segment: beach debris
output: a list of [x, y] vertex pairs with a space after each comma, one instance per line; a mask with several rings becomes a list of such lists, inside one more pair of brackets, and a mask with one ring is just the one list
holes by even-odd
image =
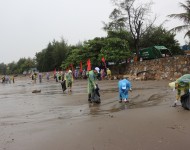
[[42, 91], [40, 90], [33, 90], [32, 93], [40, 93]]
[[114, 116], [109, 114], [109, 117], [113, 118]]
[[141, 71], [137, 73], [137, 77], [139, 81], [140, 79], [143, 80], [155, 80], [156, 74], [157, 73], [153, 70], [148, 70], [144, 71]]

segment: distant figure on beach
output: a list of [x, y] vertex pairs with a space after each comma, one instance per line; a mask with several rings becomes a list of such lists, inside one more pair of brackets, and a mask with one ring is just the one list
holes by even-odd
[[5, 76], [4, 76], [0, 79], [2, 79], [2, 83], [5, 83]]
[[182, 99], [181, 98], [182, 94], [184, 94], [184, 95], [189, 93], [190, 91], [190, 74], [186, 74], [182, 76], [175, 81], [170, 83], [169, 82], [169, 86], [173, 89], [174, 92], [176, 88], [177, 92], [176, 97], [176, 99], [175, 99], [173, 107], [176, 107], [177, 106], [177, 102]]
[[83, 69], [82, 74], [82, 79], [86, 79], [86, 71], [87, 70]]
[[75, 79], [78, 79], [79, 72], [78, 69], [75, 69], [74, 71], [74, 75]]
[[31, 76], [33, 83], [36, 83], [37, 77], [37, 73], [35, 72], [34, 74], [33, 72]]
[[11, 83], [11, 80], [9, 76], [7, 75], [5, 75], [5, 83]]
[[61, 85], [63, 92], [67, 89], [66, 85], [66, 81], [65, 77], [66, 73], [62, 72], [62, 78]]
[[104, 69], [101, 69], [100, 73], [101, 75], [101, 80], [103, 80], [105, 76], [105, 72]]
[[127, 77], [124, 78], [118, 82], [119, 96], [119, 102], [121, 103], [123, 100], [126, 104], [126, 102], [130, 102], [128, 100], [128, 91], [132, 91], [131, 86], [131, 82], [129, 81]]
[[57, 71], [55, 75], [56, 82], [60, 81], [59, 80], [59, 77], [60, 75], [58, 71]]
[[13, 74], [12, 79], [13, 83], [15, 83], [15, 79]]
[[111, 71], [108, 67], [106, 71], [107, 71], [107, 79], [110, 80], [111, 78]]
[[39, 83], [43, 82], [42, 81], [42, 73], [39, 73], [38, 78], [39, 76]]
[[65, 74], [66, 86], [67, 90], [68, 88], [68, 92], [71, 92], [72, 91], [73, 79], [73, 75], [71, 70], [70, 70]]
[[49, 81], [50, 75], [48, 71], [46, 74], [46, 78], [48, 82]]

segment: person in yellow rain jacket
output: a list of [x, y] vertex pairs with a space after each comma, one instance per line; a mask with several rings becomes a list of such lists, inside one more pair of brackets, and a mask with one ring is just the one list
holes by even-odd
[[111, 71], [108, 67], [106, 71], [107, 71], [107, 79], [110, 80], [111, 78]]
[[176, 88], [177, 92], [176, 99], [174, 102], [174, 106], [173, 104], [174, 108], [176, 106], [178, 101], [181, 99], [181, 95], [184, 94], [186, 94], [190, 92], [190, 74], [186, 74], [182, 76], [175, 81], [170, 83], [169, 84], [170, 87], [173, 88], [174, 91]]

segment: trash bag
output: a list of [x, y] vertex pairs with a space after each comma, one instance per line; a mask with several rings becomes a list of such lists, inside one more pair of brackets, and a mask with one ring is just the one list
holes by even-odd
[[97, 84], [96, 85], [96, 89], [93, 89], [92, 92], [91, 97], [91, 101], [95, 103], [99, 103], [97, 104], [101, 103], [100, 95], [99, 92], [99, 88]]
[[63, 80], [61, 83], [62, 88], [63, 92], [67, 89], [66, 86], [66, 80]]
[[180, 100], [183, 108], [187, 110], [190, 110], [190, 93], [189, 92], [181, 96], [181, 100]]

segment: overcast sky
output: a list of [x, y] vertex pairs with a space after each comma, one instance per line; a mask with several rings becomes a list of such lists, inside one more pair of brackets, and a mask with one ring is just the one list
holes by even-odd
[[[102, 37], [107, 35], [102, 29], [103, 26], [102, 21], [107, 22], [109, 21], [108, 17], [114, 7], [110, 0], [0, 0], [0, 20], [1, 18], [0, 27], [0, 63], [9, 63], [13, 61], [17, 62], [21, 58], [27, 58], [29, 57], [34, 58], [36, 52], [40, 52], [42, 49], [46, 48], [48, 43], [53, 41], [53, 39], [60, 41], [62, 37], [66, 40], [68, 44], [76, 44], [81, 41], [92, 39], [95, 37]], [[170, 18], [165, 17], [169, 14], [176, 13], [180, 13], [184, 11], [179, 6], [179, 2], [185, 2], [185, 0], [151, 0], [155, 3], [152, 7], [152, 12], [157, 14], [158, 18], [155, 24], [160, 24], [165, 20]], [[166, 29], [170, 29], [175, 26], [182, 24], [180, 21], [170, 19], [165, 25]], [[183, 34], [177, 34], [176, 38], [182, 46], [185, 42], [183, 38]], [[149, 0], [141, 0], [143, 2]]]

